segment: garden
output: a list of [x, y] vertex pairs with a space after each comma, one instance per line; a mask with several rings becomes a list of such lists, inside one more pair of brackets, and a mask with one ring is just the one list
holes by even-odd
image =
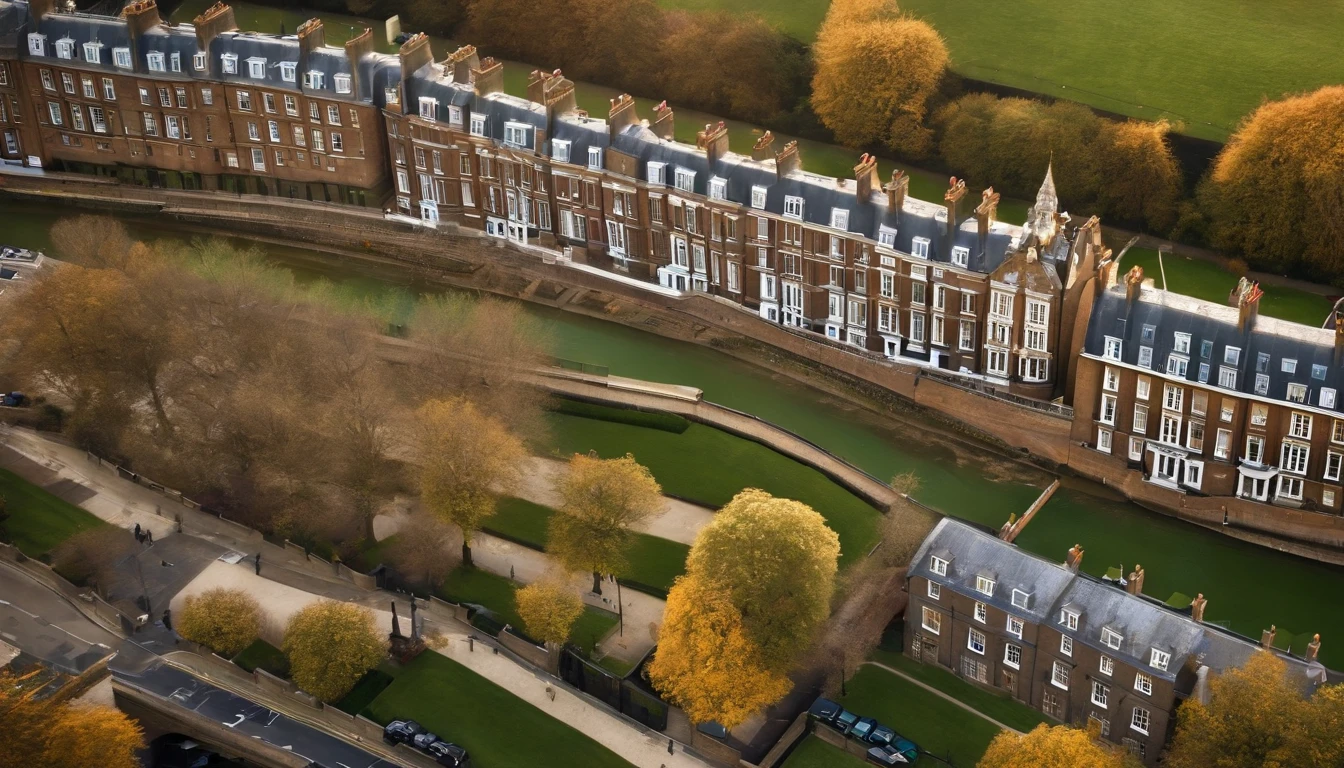
[[0, 524], [0, 528], [6, 531], [5, 538], [28, 557], [39, 558], [49, 553], [58, 545], [78, 532], [107, 525], [103, 521], [86, 511], [23, 479], [9, 470], [0, 469], [0, 499], [4, 500], [3, 512], [7, 515]]

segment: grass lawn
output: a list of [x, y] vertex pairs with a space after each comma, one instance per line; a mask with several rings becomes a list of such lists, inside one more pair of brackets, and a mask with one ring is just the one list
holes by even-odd
[[598, 666], [619, 677], [623, 678], [631, 672], [634, 668], [635, 664], [631, 662], [611, 656], [605, 656], [596, 662]]
[[858, 757], [850, 754], [821, 740], [815, 736], [809, 735], [798, 745], [780, 768], [860, 768], [873, 765]]
[[67, 502], [7, 470], [0, 469], [0, 498], [4, 499], [8, 519], [2, 524], [8, 531], [8, 540], [27, 556], [35, 558], [47, 553], [67, 538], [80, 531], [105, 525], [103, 521], [85, 510]]
[[[476, 568], [469, 569], [459, 567], [450, 573], [439, 591], [439, 596], [451, 602], [479, 604], [498, 614], [501, 620], [525, 633], [524, 624], [516, 609], [515, 593], [519, 585], [507, 579]], [[571, 642], [591, 655], [598, 640], [605, 636], [619, 622], [616, 614], [587, 605], [571, 630]]]
[[551, 412], [551, 448], [563, 456], [595, 450], [601, 456], [611, 458], [630, 453], [650, 469], [666, 493], [717, 508], [723, 506], [740, 490], [753, 487], [806, 503], [821, 514], [840, 537], [842, 567], [865, 555], [877, 541], [876, 525], [880, 512], [814, 469], [759, 444], [701, 424], [694, 424], [682, 435]]
[[[335, 706], [342, 711], [352, 715], [357, 715], [363, 712], [381, 692], [391, 684], [395, 676], [391, 671], [385, 671], [381, 666], [366, 673], [346, 695]], [[383, 666], [391, 666], [386, 661]]]
[[471, 753], [473, 764], [482, 768], [627, 768], [631, 765], [598, 743], [463, 666], [435, 652], [425, 652], [405, 667], [399, 677], [368, 706], [373, 720], [384, 724], [393, 719], [412, 718], [442, 738], [461, 744]]
[[1054, 724], [1052, 720], [1041, 713], [1006, 696], [1001, 696], [971, 684], [942, 668], [916, 662], [894, 651], [879, 651], [874, 653], [873, 660], [895, 668], [920, 681], [943, 692], [1006, 725], [1024, 732], [1029, 731], [1041, 723]]
[[[1202, 260], [1169, 254], [1162, 259], [1171, 291], [1226, 305], [1228, 294], [1236, 284], [1237, 278], [1217, 264]], [[1334, 303], [1325, 296], [1288, 287], [1263, 285], [1264, 295], [1260, 302], [1260, 314], [1321, 328]], [[1146, 278], [1152, 278], [1158, 287], [1163, 287], [1162, 272], [1155, 249], [1133, 248], [1126, 254], [1121, 267], [1121, 275], [1134, 265], [1142, 266]]]
[[764, 18], [767, 22], [799, 40], [809, 43], [813, 41], [829, 5], [828, 0], [790, 0], [784, 3], [777, 0], [658, 0], [663, 8], [696, 11], [710, 11], [721, 10], [733, 13], [754, 13]]
[[[623, 578], [666, 592], [676, 577], [683, 573], [690, 546], [647, 534], [636, 533], [627, 555], [629, 569]], [[542, 549], [546, 548], [549, 521], [555, 510], [521, 499], [509, 497], [500, 501], [496, 514], [487, 520], [485, 529]]]
[[998, 727], [978, 716], [921, 688], [905, 679], [877, 667], [863, 666], [847, 684], [848, 695], [837, 699], [845, 708], [864, 716], [873, 717], [914, 742], [923, 750], [948, 760], [960, 768], [973, 766], [983, 754], [992, 739], [1000, 732]]
[[233, 662], [248, 672], [259, 668], [278, 677], [289, 678], [289, 664], [284, 654], [281, 650], [261, 639], [257, 639], [247, 648], [234, 657]]

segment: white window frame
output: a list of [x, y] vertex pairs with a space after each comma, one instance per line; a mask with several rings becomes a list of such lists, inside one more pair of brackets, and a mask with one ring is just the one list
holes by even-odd
[[973, 616], [975, 620], [981, 623], [987, 623], [987, 605], [977, 600], [974, 605]]
[[1151, 724], [1151, 714], [1147, 708], [1136, 706], [1133, 710], [1130, 727], [1134, 730], [1144, 735], [1148, 735]]
[[1061, 634], [1060, 653], [1068, 657], [1072, 657], [1073, 651], [1073, 638], [1070, 636], [1065, 634]]
[[602, 160], [602, 149], [598, 147], [589, 147], [588, 152], [587, 167], [591, 170], [602, 170], [603, 165]]
[[479, 137], [486, 137], [486, 115], [478, 113], [472, 113], [470, 116], [470, 124], [469, 131], [471, 135]]
[[1092, 681], [1091, 702], [1094, 705], [1105, 709], [1108, 707], [1109, 687], [1102, 682], [1094, 680]]
[[970, 249], [963, 246], [954, 246], [951, 252], [951, 260], [954, 265], [963, 268], [968, 267]]
[[347, 74], [340, 73], [333, 76], [333, 80], [335, 91], [339, 94], [350, 94], [352, 91], [352, 84], [351, 77]]
[[1021, 659], [1021, 647], [1011, 643], [1005, 643], [1004, 656], [1003, 661], [1004, 665], [1014, 669], [1020, 669]]
[[690, 193], [694, 193], [694, 186], [696, 173], [690, 170], [679, 167], [674, 168], [674, 186], [678, 189]]
[[710, 199], [723, 201], [727, 200], [727, 180], [720, 177], [711, 177], [708, 189], [708, 196]]
[[1029, 606], [1030, 594], [1020, 589], [1014, 588], [1011, 594], [1011, 604], [1015, 607], [1025, 609]]
[[555, 139], [551, 141], [552, 159], [557, 162], [569, 163], [570, 159], [571, 141]]
[[804, 198], [796, 196], [786, 195], [784, 199], [784, 210], [783, 215], [788, 218], [802, 220], [804, 213]]
[[766, 205], [767, 193], [766, 187], [754, 185], [751, 192], [751, 204], [753, 208], [760, 209], [764, 209]]
[[646, 179], [650, 184], [666, 185], [666, 163], [657, 161], [649, 161], [646, 165]]
[[976, 591], [989, 596], [993, 596], [996, 583], [994, 580], [984, 576], [976, 576]]
[[1136, 691], [1145, 695], [1151, 696], [1152, 692], [1152, 678], [1144, 673], [1140, 672], [1136, 674], [1134, 687]]
[[1006, 627], [1006, 631], [1010, 634], [1018, 638], [1022, 637], [1024, 630], [1024, 621], [1017, 617], [1011, 615], [1007, 617]]
[[504, 143], [508, 145], [521, 148], [527, 146], [529, 129], [533, 127], [527, 124], [513, 121], [506, 121], [504, 128]]
[[165, 55], [161, 52], [149, 52], [146, 55], [147, 68], [152, 72], [162, 72], [166, 71]]
[[833, 207], [831, 212], [830, 223], [831, 228], [844, 231], [848, 231], [848, 221], [849, 211], [843, 208]]
[[941, 600], [941, 585], [937, 582], [930, 580], [928, 580], [927, 594], [930, 599], [937, 600]]
[[1166, 672], [1170, 662], [1170, 653], [1154, 648], [1151, 651], [1149, 665], [1155, 669]]
[[1069, 690], [1070, 671], [1068, 666], [1059, 661], [1055, 661], [1052, 668], [1051, 683], [1054, 686], [1064, 690]]
[[925, 605], [922, 610], [921, 625], [923, 629], [937, 635], [941, 633], [941, 614], [936, 610]]
[[928, 238], [920, 237], [913, 237], [911, 247], [911, 255], [916, 258], [927, 259], [929, 255], [929, 249], [931, 242]]
[[984, 632], [974, 628], [968, 628], [967, 649], [982, 656], [986, 654], [986, 636]]
[[942, 559], [935, 555], [931, 555], [930, 571], [938, 575], [943, 576], [947, 575], [948, 561]]
[[1114, 661], [1110, 656], [1102, 655], [1099, 661], [1099, 673], [1109, 676], [1112, 676], [1114, 671]]
[[96, 42], [88, 42], [83, 45], [84, 58], [86, 62], [98, 64], [101, 63], [101, 51], [103, 44]]

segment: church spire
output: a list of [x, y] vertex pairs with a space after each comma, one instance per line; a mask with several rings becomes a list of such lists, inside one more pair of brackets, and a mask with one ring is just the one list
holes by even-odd
[[1051, 157], [1044, 180], [1037, 194], [1035, 208], [1039, 216], [1042, 211], [1048, 210], [1052, 213], [1058, 211], [1058, 199], [1054, 181], [1052, 167], [1053, 163]]
[[1053, 177], [1053, 163], [1051, 157], [1044, 180], [1039, 190], [1034, 204], [1029, 212], [1026, 226], [1029, 237], [1042, 247], [1048, 246], [1058, 231], [1058, 198]]

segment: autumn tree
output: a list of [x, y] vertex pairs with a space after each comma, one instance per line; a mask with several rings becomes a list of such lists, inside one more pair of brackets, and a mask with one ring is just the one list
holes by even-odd
[[0, 670], [0, 766], [42, 766], [46, 768], [83, 768], [96, 765], [102, 768], [137, 768], [141, 765], [137, 752], [145, 747], [142, 729], [135, 721], [115, 708], [56, 701], [39, 695], [42, 687], [35, 674], [17, 675], [11, 670]]
[[442, 519], [459, 527], [463, 534], [462, 561], [467, 567], [472, 564], [470, 547], [473, 535], [485, 519], [494, 514], [498, 496], [518, 480], [520, 464], [527, 455], [522, 442], [497, 420], [483, 413], [466, 399], [428, 401], [417, 412], [421, 497], [425, 508]]
[[583, 601], [572, 587], [559, 576], [543, 578], [516, 591], [516, 607], [527, 634], [555, 649], [569, 640], [571, 628], [584, 611]]
[[365, 673], [379, 664], [386, 655], [385, 635], [376, 628], [373, 614], [369, 609], [353, 604], [323, 600], [307, 606], [292, 617], [285, 632], [282, 649], [288, 658], [292, 680], [302, 689], [329, 704], [343, 697]]
[[1173, 153], [1168, 138], [1172, 126], [1164, 120], [1153, 122], [1129, 120], [1105, 122], [1096, 155], [1098, 187], [1096, 194], [1097, 205], [1107, 216], [1127, 222], [1144, 223], [1151, 232], [1168, 233], [1175, 223], [1177, 205], [1181, 196], [1183, 183], [1180, 166]]
[[1010, 731], [1002, 731], [994, 739], [977, 764], [977, 768], [1039, 768], [1043, 766], [1067, 766], [1071, 768], [1137, 768], [1142, 764], [1122, 749], [1105, 745], [1100, 739], [1099, 725], [1086, 730], [1066, 725], [1051, 726], [1041, 724], [1026, 734], [1020, 735]]
[[214, 588], [186, 598], [175, 622], [175, 629], [186, 639], [205, 646], [227, 658], [237, 655], [257, 639], [261, 628], [261, 610], [259, 604], [247, 593], [241, 589]]
[[650, 680], [663, 696], [683, 709], [693, 723], [716, 722], [730, 729], [742, 723], [759, 709], [779, 701], [792, 687], [785, 673], [770, 668], [764, 663], [761, 649], [751, 638], [741, 614], [727, 591], [694, 575], [678, 577], [669, 593], [658, 645], [648, 670]]
[[117, 576], [117, 565], [125, 558], [139, 551], [140, 547], [130, 532], [117, 526], [101, 524], [78, 532], [58, 545], [53, 553], [53, 565], [62, 576], [76, 584], [94, 586], [102, 595], [112, 586]]
[[1232, 254], [1244, 257], [1254, 268], [1279, 273], [1293, 273], [1316, 280], [1332, 280], [1344, 275], [1344, 216], [1340, 216], [1344, 192], [1344, 86], [1327, 86], [1311, 93], [1265, 103], [1240, 125], [1219, 154], [1207, 180], [1200, 190], [1200, 201], [1209, 218], [1211, 244]]
[[452, 538], [451, 526], [441, 518], [425, 511], [420, 510], [413, 513], [387, 548], [387, 558], [400, 574], [410, 581], [437, 590], [457, 563], [457, 556], [449, 549]]
[[670, 11], [664, 13], [661, 66], [663, 74], [662, 95], [673, 103], [745, 120], [764, 121], [792, 108], [798, 89], [794, 86], [805, 70], [805, 52], [757, 15], [719, 11]]
[[932, 145], [932, 132], [925, 124], [929, 99], [934, 95], [947, 68], [949, 57], [943, 38], [927, 23], [901, 14], [894, 0], [833, 0], [813, 49], [816, 63], [811, 102], [816, 114], [842, 144], [857, 147], [885, 146], [907, 156], [919, 157], [927, 154]]
[[663, 503], [661, 488], [649, 470], [628, 454], [621, 458], [603, 459], [576, 453], [571, 459], [568, 472], [560, 481], [559, 491], [563, 501], [556, 514], [551, 518], [547, 549], [568, 571], [587, 571], [593, 574], [593, 592], [601, 594], [601, 575], [606, 574], [621, 575], [627, 566], [626, 553], [633, 539], [630, 528], [661, 510]]
[[54, 256], [87, 268], [106, 268], [123, 269], [126, 265], [133, 242], [123, 223], [115, 217], [84, 214], [60, 219], [52, 227], [50, 232]]

